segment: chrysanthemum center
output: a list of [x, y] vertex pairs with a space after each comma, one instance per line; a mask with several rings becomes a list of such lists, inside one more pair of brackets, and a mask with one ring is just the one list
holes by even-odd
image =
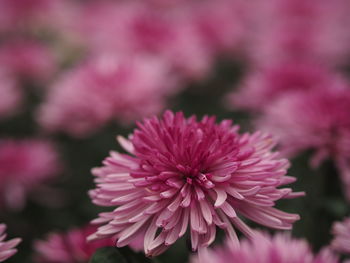
[[214, 185], [210, 180], [211, 174], [207, 172], [203, 169], [190, 167], [191, 166], [184, 166], [180, 164], [176, 166], [176, 167], [182, 176], [186, 183], [191, 185], [196, 184], [202, 186], [206, 188], [210, 188], [214, 186]]

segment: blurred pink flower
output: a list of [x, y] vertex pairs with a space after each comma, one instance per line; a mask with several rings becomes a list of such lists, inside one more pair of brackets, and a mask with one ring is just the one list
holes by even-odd
[[349, 1], [344, 0], [326, 1], [328, 0], [313, 1], [293, 0], [274, 0], [270, 1], [259, 0], [251, 2], [250, 13], [251, 19], [251, 29], [248, 50], [248, 55], [250, 55], [255, 63], [262, 65], [292, 61], [297, 62], [303, 60], [310, 60], [329, 65], [335, 65], [347, 61], [349, 53], [349, 47], [350, 35], [348, 29], [350, 22], [348, 14], [350, 10], [350, 6]]
[[150, 5], [154, 5], [156, 7], [168, 8], [172, 8], [180, 6], [187, 5], [197, 2], [206, 2], [207, 0], [202, 1], [194, 0], [146, 0], [148, 1], [143, 1]]
[[87, 5], [78, 12], [79, 18], [78, 23], [72, 20], [72, 34], [76, 34], [83, 44], [87, 45], [88, 49], [98, 51], [104, 50], [133, 55], [143, 54], [161, 57], [169, 63], [169, 66], [187, 78], [200, 78], [205, 76], [211, 68], [214, 59], [213, 52], [207, 47], [207, 39], [204, 40], [200, 35], [192, 18], [194, 10], [190, 9], [188, 5], [179, 6], [171, 9], [155, 8], [141, 1], [137, 2], [99, 3], [94, 3]]
[[274, 236], [270, 236], [264, 233], [257, 232], [251, 240], [243, 240], [240, 245], [234, 244], [227, 242], [224, 246], [215, 248], [208, 251], [208, 254], [203, 258], [198, 258], [198, 256], [192, 257], [190, 263], [213, 263], [211, 262], [220, 263], [232, 262], [247, 263], [337, 263], [339, 262], [336, 256], [331, 253], [328, 249], [323, 249], [319, 254], [314, 256], [307, 242], [303, 240], [293, 239], [286, 233], [279, 233]]
[[6, 118], [11, 116], [17, 112], [21, 105], [21, 104], [23, 97], [22, 91], [20, 90], [17, 82], [14, 77], [10, 74], [1, 69], [0, 70], [0, 119]]
[[236, 49], [241, 43], [245, 33], [245, 23], [247, 11], [245, 2], [238, 0], [233, 1], [231, 0], [220, 0], [216, 1], [197, 1], [192, 4], [192, 12], [189, 16], [190, 23], [193, 23], [193, 25], [197, 31], [196, 33], [202, 40], [204, 45], [215, 54], [220, 53], [228, 53]]
[[39, 42], [21, 39], [22, 40], [12, 40], [6, 42], [0, 46], [0, 61], [2, 66], [8, 71], [15, 76], [37, 80], [46, 80], [52, 76], [56, 69], [55, 60], [52, 53], [46, 46]]
[[20, 140], [6, 139], [1, 139], [0, 143], [0, 202], [1, 206], [5, 206], [14, 209], [22, 209], [29, 194], [36, 192], [41, 185], [57, 173], [59, 169], [58, 157], [53, 146], [48, 142], [35, 139]]
[[266, 66], [259, 70], [256, 70], [248, 74], [242, 82], [238, 91], [234, 91], [229, 94], [227, 98], [228, 107], [235, 109], [236, 108], [247, 109], [253, 111], [260, 111], [281, 96], [287, 96], [288, 93], [303, 91], [316, 91], [333, 86], [345, 86], [345, 82], [341, 77], [325, 68], [313, 63], [299, 63], [286, 63]]
[[290, 156], [294, 156], [305, 150], [311, 149], [315, 151], [311, 161], [311, 166], [316, 167], [325, 159], [330, 158], [334, 160], [341, 172], [346, 192], [350, 199], [350, 117], [350, 89], [334, 87], [331, 86], [327, 89], [320, 89], [316, 91], [304, 92], [298, 92], [284, 96], [269, 105], [263, 115], [257, 122], [257, 126], [264, 131], [270, 132], [275, 135], [280, 142], [281, 150]]
[[157, 112], [163, 108], [164, 101], [168, 95], [174, 91], [176, 79], [170, 72], [166, 64], [156, 58], [148, 56], [128, 57], [116, 56], [109, 54], [98, 56], [66, 73], [57, 81], [49, 91], [46, 101], [41, 106], [38, 113], [38, 119], [41, 125], [48, 130], [53, 131], [64, 131], [75, 136], [85, 136], [101, 127], [107, 122], [115, 119], [123, 123], [128, 123], [132, 121]]
[[113, 241], [108, 239], [89, 242], [85, 239], [97, 229], [91, 226], [87, 226], [79, 229], [72, 229], [65, 233], [51, 233], [47, 236], [46, 240], [39, 240], [35, 241], [34, 245], [35, 251], [34, 262], [39, 263], [88, 263], [91, 257], [97, 249], [102, 247], [113, 246]]
[[5, 240], [7, 236], [5, 232], [6, 228], [6, 225], [4, 224], [0, 224], [0, 262], [2, 262], [17, 253], [17, 249], [14, 248], [21, 242], [21, 239], [20, 238], [16, 238], [6, 241]]
[[57, 0], [0, 0], [0, 32], [17, 31], [17, 32], [24, 28], [28, 28], [34, 25], [38, 26], [43, 25], [42, 23], [49, 20], [51, 12], [55, 9], [56, 5], [59, 1]]
[[334, 238], [331, 244], [331, 247], [338, 252], [350, 255], [350, 218], [345, 218], [343, 222], [337, 222], [333, 224], [332, 231]]
[[175, 20], [176, 27], [174, 39], [171, 40], [171, 46], [164, 45], [160, 51], [160, 55], [165, 58], [176, 71], [187, 79], [194, 79], [196, 80], [204, 78], [209, 74], [215, 61], [212, 50], [208, 48], [200, 37], [196, 34], [196, 30], [193, 26], [188, 24], [188, 20], [184, 18], [180, 17]]
[[274, 208], [275, 201], [285, 198], [294, 198], [304, 193], [293, 193], [291, 188], [276, 188], [295, 181], [293, 177], [285, 176], [289, 164], [288, 160], [280, 158], [277, 152], [270, 151], [275, 144], [271, 136], [258, 132], [251, 134], [238, 134], [239, 126], [234, 126], [230, 120], [225, 120], [216, 125], [214, 117], [205, 116], [198, 122], [195, 116], [186, 119], [181, 112], [175, 114], [167, 110], [161, 119], [154, 117], [138, 123], [138, 127], [128, 139], [118, 137], [119, 143], [129, 154], [111, 152], [111, 156], [105, 159], [103, 167], [93, 169], [97, 188], [91, 191], [90, 195], [94, 203], [101, 206], [118, 207], [111, 212], [101, 213], [94, 223], [103, 224], [90, 239], [116, 237], [118, 248], [130, 244], [140, 233], [144, 233], [144, 249], [147, 256], [155, 256], [161, 253], [186, 233], [188, 226], [191, 238], [192, 249], [201, 251], [215, 240], [217, 226], [225, 230], [228, 236], [237, 243], [238, 239], [234, 228], [238, 229], [247, 236], [253, 236], [253, 230], [240, 219], [237, 214], [268, 227], [279, 229], [291, 229], [294, 222], [299, 219], [299, 215], [286, 213]]

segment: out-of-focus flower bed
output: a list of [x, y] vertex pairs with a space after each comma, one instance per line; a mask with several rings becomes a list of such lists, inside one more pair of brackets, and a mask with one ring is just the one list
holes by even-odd
[[0, 0], [0, 262], [52, 263], [141, 262], [256, 262], [330, 263], [343, 262], [350, 258], [350, 23], [350, 2], [346, 0], [251, 0], [86, 0]]

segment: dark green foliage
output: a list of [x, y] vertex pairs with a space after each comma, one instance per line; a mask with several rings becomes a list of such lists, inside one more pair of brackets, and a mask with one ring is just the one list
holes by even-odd
[[97, 251], [93, 256], [89, 262], [90, 263], [155, 263], [157, 262], [149, 258], [147, 258], [141, 253], [135, 253], [128, 248], [129, 247], [119, 248], [115, 248], [109, 247], [107, 248], [102, 248]]

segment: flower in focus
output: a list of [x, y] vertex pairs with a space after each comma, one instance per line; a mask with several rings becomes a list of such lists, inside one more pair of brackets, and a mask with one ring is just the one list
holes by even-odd
[[350, 89], [330, 87], [327, 89], [320, 89], [315, 92], [298, 92], [284, 96], [277, 100], [266, 108], [264, 115], [257, 122], [257, 126], [261, 129], [276, 135], [280, 142], [282, 151], [289, 156], [294, 156], [303, 151], [310, 149], [316, 151], [311, 160], [311, 166], [316, 167], [324, 160], [328, 158], [332, 159], [338, 167], [340, 169], [346, 193], [350, 199], [350, 121], [349, 117], [350, 111]]
[[53, 146], [49, 142], [33, 139], [23, 140], [1, 139], [0, 144], [0, 205], [8, 207], [12, 209], [21, 209], [24, 205], [27, 198], [30, 193], [38, 192], [43, 183], [56, 174], [59, 169], [58, 157]]
[[92, 226], [87, 226], [80, 229], [73, 229], [65, 233], [51, 233], [48, 235], [46, 240], [38, 240], [34, 242], [35, 253], [34, 262], [39, 263], [88, 263], [90, 258], [98, 248], [109, 246], [113, 246], [112, 240], [102, 240], [87, 242], [86, 238], [96, 230], [96, 228]]
[[119, 143], [129, 154], [114, 152], [105, 160], [103, 167], [92, 169], [96, 179], [97, 188], [91, 191], [90, 195], [94, 203], [101, 206], [118, 207], [111, 212], [101, 213], [94, 223], [103, 224], [90, 239], [116, 237], [118, 248], [127, 245], [140, 235], [143, 235], [145, 253], [149, 256], [156, 256], [164, 251], [189, 230], [193, 250], [201, 252], [215, 240], [217, 226], [225, 230], [227, 234], [234, 242], [238, 242], [235, 228], [251, 238], [253, 230], [237, 216], [240, 215], [265, 226], [277, 229], [291, 229], [294, 222], [299, 219], [299, 215], [286, 213], [274, 208], [275, 201], [285, 198], [292, 198], [304, 194], [294, 192], [289, 188], [277, 188], [283, 185], [293, 182], [294, 178], [285, 175], [289, 164], [288, 160], [280, 158], [278, 153], [271, 150], [275, 144], [270, 135], [259, 132], [239, 134], [238, 129], [229, 119], [216, 124], [215, 117], [206, 116], [198, 122], [195, 116], [186, 119], [181, 112], [175, 113], [167, 110], [161, 119], [154, 117], [138, 123], [138, 127], [128, 139], [119, 137]]
[[3, 241], [5, 240], [7, 235], [6, 235], [5, 231], [6, 229], [6, 225], [4, 224], [0, 224], [0, 262], [2, 262], [17, 253], [17, 249], [14, 248], [21, 242], [21, 239], [19, 238], [15, 238], [7, 241]]
[[328, 88], [330, 86], [345, 86], [344, 81], [341, 77], [331, 72], [325, 68], [313, 63], [299, 63], [286, 63], [266, 66], [259, 70], [254, 71], [247, 76], [241, 85], [240, 89], [229, 94], [228, 98], [228, 106], [233, 109], [238, 108], [254, 111], [260, 111], [280, 97], [292, 92], [307, 91], [316, 91], [320, 89]]
[[346, 218], [343, 222], [337, 222], [333, 224], [332, 231], [334, 236], [335, 236], [331, 244], [331, 247], [338, 252], [350, 255], [350, 218]]
[[84, 64], [81, 65], [68, 72], [50, 89], [46, 100], [40, 108], [38, 114], [38, 121], [44, 128], [50, 131], [64, 131], [75, 136], [85, 136], [101, 127], [107, 122], [115, 119], [123, 123], [127, 123], [131, 121], [157, 112], [162, 109], [166, 96], [174, 91], [175, 78], [170, 73], [167, 66], [162, 61], [155, 58], [140, 56], [136, 58], [131, 58], [108, 55], [101, 55]]
[[285, 233], [279, 233], [274, 236], [270, 236], [264, 233], [257, 232], [251, 240], [243, 240], [240, 245], [232, 244], [231, 242], [227, 242], [224, 246], [215, 248], [210, 250], [205, 258], [199, 258], [196, 256], [192, 257], [191, 263], [213, 263], [211, 262], [220, 263], [235, 262], [244, 263], [264, 263], [268, 262], [279, 263], [337, 263], [339, 262], [336, 256], [331, 253], [328, 249], [324, 249], [317, 255], [313, 255], [312, 251], [307, 242], [303, 240], [293, 239]]

